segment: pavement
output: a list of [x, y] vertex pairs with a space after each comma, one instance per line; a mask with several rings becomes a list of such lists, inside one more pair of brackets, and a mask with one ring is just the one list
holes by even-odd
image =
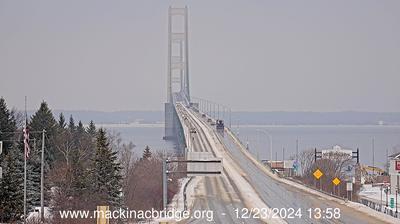
[[[207, 218], [197, 219], [199, 218], [194, 218], [180, 222], [181, 223], [250, 223], [254, 224], [261, 223], [266, 223], [259, 219], [249, 219], [244, 222], [238, 219], [234, 209], [242, 209], [247, 207], [244, 202], [245, 201], [241, 196], [237, 187], [225, 169], [224, 168], [222, 175], [218, 176], [204, 177], [206, 176], [195, 177], [198, 183], [194, 190], [192, 195], [189, 196], [188, 203], [192, 212], [196, 210], [199, 211], [205, 211], [209, 210], [213, 211], [213, 221], [210, 222]], [[189, 117], [186, 121], [188, 126], [196, 128], [197, 132], [196, 134], [192, 134], [191, 144], [188, 144], [192, 147], [188, 150], [199, 152], [210, 152], [214, 154], [213, 147], [200, 126], [192, 119]]]
[[[197, 186], [190, 206], [191, 210], [202, 209], [211, 209], [214, 213], [214, 223], [318, 223], [372, 223], [376, 224], [385, 223], [391, 223], [357, 210], [346, 205], [344, 201], [337, 200], [331, 200], [327, 197], [319, 196], [277, 180], [277, 179], [260, 168], [260, 164], [254, 164], [254, 158], [250, 158], [242, 145], [238, 144], [232, 136], [225, 132], [221, 134], [216, 132], [213, 126], [210, 126], [198, 113], [187, 110], [188, 122], [197, 129], [197, 133], [193, 135], [193, 151], [207, 151], [212, 152], [215, 156], [224, 158], [223, 162], [224, 170], [222, 176], [212, 177], [196, 177], [202, 179]], [[262, 219], [252, 218], [240, 219], [235, 211], [248, 208], [273, 208], [287, 211], [290, 209], [296, 210], [300, 209], [302, 214], [301, 218], [297, 217], [280, 219]], [[340, 218], [336, 219], [330, 219], [327, 211], [335, 209], [340, 209]], [[208, 223], [207, 220], [192, 219], [183, 221], [185, 223]], [[321, 209], [321, 218], [316, 218], [318, 209]]]

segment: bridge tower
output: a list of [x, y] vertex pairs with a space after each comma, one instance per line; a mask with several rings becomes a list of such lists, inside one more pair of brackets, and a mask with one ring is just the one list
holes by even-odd
[[176, 131], [178, 123], [174, 103], [177, 101], [182, 101], [189, 105], [190, 101], [189, 80], [188, 40], [188, 8], [177, 8], [169, 7], [168, 20], [168, 60], [167, 83], [167, 99], [165, 105], [165, 139], [172, 139], [176, 137]]

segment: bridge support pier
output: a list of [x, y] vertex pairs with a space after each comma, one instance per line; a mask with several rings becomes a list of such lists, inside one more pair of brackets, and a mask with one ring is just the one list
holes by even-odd
[[175, 130], [174, 124], [176, 123], [176, 121], [174, 122], [175, 116], [176, 118], [175, 112], [176, 114], [175, 109], [173, 103], [165, 103], [165, 134], [164, 139], [167, 140], [171, 140], [176, 139]]

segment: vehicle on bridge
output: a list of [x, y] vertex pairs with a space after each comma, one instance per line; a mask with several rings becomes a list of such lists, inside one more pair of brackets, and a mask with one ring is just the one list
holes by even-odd
[[219, 130], [224, 130], [224, 121], [222, 120], [216, 120], [216, 129]]

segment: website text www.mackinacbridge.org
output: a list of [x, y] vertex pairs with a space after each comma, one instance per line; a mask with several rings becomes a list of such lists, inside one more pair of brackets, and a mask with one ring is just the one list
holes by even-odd
[[139, 220], [152, 220], [165, 219], [179, 221], [187, 219], [204, 219], [210, 222], [214, 220], [214, 214], [212, 210], [192, 210], [194, 211], [172, 209], [159, 211], [155, 209], [145, 210], [134, 210], [119, 208], [121, 209], [102, 211], [104, 210], [63, 210], [59, 211], [60, 219], [96, 219], [100, 218], [111, 219], [116, 219]]

